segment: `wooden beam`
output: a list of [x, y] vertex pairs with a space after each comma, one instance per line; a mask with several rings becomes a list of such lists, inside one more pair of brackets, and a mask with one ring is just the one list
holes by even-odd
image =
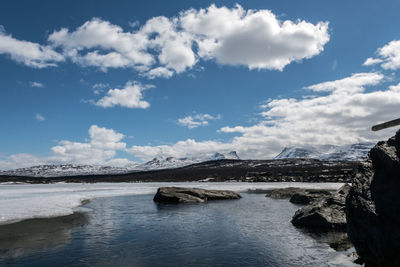
[[377, 131], [391, 127], [397, 126], [400, 125], [400, 119], [397, 119], [390, 121], [376, 125], [372, 127], [372, 131]]

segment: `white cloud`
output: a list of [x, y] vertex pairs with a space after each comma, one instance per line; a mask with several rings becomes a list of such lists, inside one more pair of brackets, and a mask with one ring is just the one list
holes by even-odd
[[[264, 69], [283, 70], [285, 66], [294, 61], [310, 58], [321, 53], [325, 44], [329, 41], [328, 23], [320, 22], [313, 24], [303, 20], [291, 21], [280, 21], [270, 10], [244, 10], [240, 5], [230, 8], [212, 5], [205, 9], [191, 9], [181, 12], [175, 17], [168, 18], [163, 16], [153, 17], [148, 20], [140, 27], [134, 27], [126, 31], [121, 27], [98, 18], [94, 18], [75, 29], [62, 28], [50, 34], [48, 38], [49, 46], [17, 40], [0, 32], [0, 53], [10, 54], [14, 60], [20, 61], [29, 66], [44, 67], [52, 66], [66, 58], [83, 67], [92, 66], [106, 72], [109, 68], [131, 68], [151, 79], [158, 77], [169, 78], [175, 73], [180, 73], [192, 68], [200, 60], [214, 60], [218, 63], [232, 65], [242, 65], [252, 69]], [[62, 50], [62, 55], [54, 50]]]
[[35, 119], [39, 121], [45, 121], [46, 120], [45, 117], [38, 113], [35, 114]]
[[370, 65], [381, 64], [381, 67], [386, 70], [396, 70], [400, 68], [400, 40], [395, 40], [390, 42], [386, 45], [378, 49], [376, 53], [378, 57], [376, 58], [369, 58], [365, 61], [363, 65], [370, 66]]
[[[315, 146], [328, 144], [337, 145], [351, 144], [359, 142], [374, 141], [385, 139], [393, 135], [394, 129], [389, 129], [374, 133], [370, 129], [372, 125], [396, 118], [395, 112], [400, 104], [400, 83], [391, 85], [387, 89], [373, 90], [366, 90], [368, 86], [382, 85], [386, 78], [381, 74], [374, 72], [370, 73], [357, 73], [345, 78], [333, 81], [324, 82], [306, 87], [306, 92], [312, 91], [312, 95], [306, 95], [297, 99], [291, 98], [272, 99], [262, 105], [264, 110], [261, 114], [262, 118], [259, 123], [249, 126], [222, 127], [220, 133], [231, 133], [237, 134], [231, 140], [224, 142], [215, 140], [197, 141], [193, 139], [189, 139], [170, 144], [154, 146], [148, 146], [135, 145], [127, 148], [126, 143], [121, 141], [126, 136], [113, 130], [92, 125], [89, 130], [89, 141], [83, 142], [62, 141], [56, 146], [52, 148], [53, 155], [47, 158], [42, 158], [24, 154], [12, 155], [0, 161], [0, 168], [2, 169], [49, 163], [104, 164], [112, 164], [116, 165], [129, 163], [127, 159], [115, 158], [117, 151], [125, 151], [140, 159], [145, 161], [157, 156], [168, 156], [179, 157], [211, 155], [216, 152], [225, 153], [234, 150], [243, 158], [263, 159], [275, 157], [285, 146], [304, 146], [311, 145]], [[203, 114], [198, 118], [209, 119], [211, 115]]]
[[204, 114], [200, 113], [192, 116], [192, 115], [181, 118], [178, 119], [178, 124], [182, 126], [186, 127], [190, 129], [196, 128], [200, 126], [206, 126], [208, 125], [210, 120], [216, 120], [220, 119], [221, 115], [213, 116], [209, 114]]
[[92, 125], [89, 130], [89, 134], [90, 138], [89, 142], [84, 143], [80, 142], [74, 142], [66, 140], [60, 141], [58, 145], [51, 148], [53, 155], [48, 159], [53, 162], [83, 164], [103, 164], [108, 160], [112, 159], [116, 155], [116, 151], [121, 150], [125, 150], [126, 146], [126, 143], [120, 141], [126, 136], [111, 129], [103, 128], [96, 125]]
[[173, 72], [170, 70], [164, 67], [159, 67], [152, 69], [142, 75], [150, 79], [154, 79], [160, 77], [165, 78], [169, 78], [173, 76]]
[[132, 82], [128, 81], [123, 89], [110, 89], [107, 93], [107, 95], [102, 98], [95, 103], [95, 105], [100, 106], [106, 108], [116, 106], [118, 105], [122, 107], [133, 108], [139, 108], [146, 109], [151, 105], [148, 102], [143, 100], [143, 96], [142, 92], [147, 89], [154, 87], [150, 85], [143, 85], [139, 83]]
[[375, 65], [382, 62], [384, 60], [377, 58], [370, 58], [372, 57], [368, 58], [367, 59], [363, 64], [365, 66], [370, 66]]
[[326, 92], [345, 93], [355, 93], [364, 91], [364, 86], [371, 85], [376, 85], [381, 82], [384, 77], [381, 73], [356, 73], [349, 77], [342, 79], [334, 81], [330, 81], [310, 86], [306, 88], [315, 92]]
[[148, 160], [158, 155], [181, 157], [203, 154], [211, 154], [217, 151], [224, 152], [234, 150], [243, 158], [270, 158], [275, 156], [286, 146], [302, 146], [311, 145], [315, 146], [329, 144], [338, 145], [351, 144], [359, 142], [381, 140], [393, 135], [393, 128], [376, 133], [370, 130], [371, 126], [377, 123], [393, 119], [400, 103], [400, 84], [389, 86], [387, 90], [366, 91], [366, 87], [377, 85], [384, 81], [384, 76], [378, 73], [357, 73], [349, 77], [333, 81], [325, 82], [307, 87], [307, 91], [314, 91], [313, 95], [297, 99], [287, 98], [271, 100], [262, 106], [267, 110], [261, 113], [263, 119], [257, 124], [250, 126], [223, 127], [218, 131], [222, 133], [236, 133], [237, 135], [227, 142], [221, 142], [213, 140], [198, 142], [194, 140], [179, 141], [171, 145], [149, 146], [133, 146], [127, 150], [133, 155], [144, 160]]
[[192, 139], [188, 139], [184, 141], [179, 141], [172, 145], [146, 146], [133, 146], [127, 149], [127, 151], [136, 157], [145, 160], [149, 160], [157, 156], [163, 156], [168, 157], [170, 156], [180, 158], [180, 157], [201, 156], [210, 156], [217, 151], [224, 153], [228, 152], [232, 150], [232, 144], [228, 143], [224, 143], [211, 140], [207, 141], [198, 142]]
[[87, 164], [98, 165], [121, 166], [135, 163], [127, 159], [119, 158], [115, 158], [117, 151], [126, 151], [126, 143], [121, 141], [126, 136], [111, 129], [92, 125], [89, 129], [89, 140], [86, 142], [76, 142], [65, 140], [61, 141], [55, 146], [51, 148], [52, 155], [48, 157], [40, 157], [28, 154], [16, 154], [0, 159], [0, 170], [18, 168], [46, 164], [74, 164], [83, 165]]
[[137, 165], [138, 163], [135, 162], [125, 158], [114, 158], [116, 159], [112, 159], [106, 162], [105, 163], [106, 166], [120, 167], [133, 166]]
[[295, 22], [288, 20], [280, 22], [270, 10], [250, 10], [246, 11], [239, 5], [231, 9], [224, 7], [219, 8], [213, 5], [205, 9], [191, 9], [182, 13], [180, 19], [182, 28], [194, 35], [199, 47], [199, 56], [206, 58], [215, 58], [220, 64], [243, 65], [253, 69], [268, 69], [281, 70], [293, 61], [297, 61], [317, 55], [322, 51], [324, 46], [329, 40], [328, 23], [320, 22], [315, 25], [308, 22], [299, 20]]
[[14, 60], [28, 66], [36, 68], [43, 68], [52, 66], [56, 66], [58, 62], [64, 61], [64, 56], [58, 53], [52, 48], [48, 46], [43, 46], [33, 42], [17, 40], [10, 35], [6, 35], [6, 34], [0, 24], [0, 54], [4, 54], [10, 56]]
[[17, 154], [11, 155], [2, 159], [0, 157], [0, 170], [4, 170], [34, 166], [48, 163], [47, 159], [39, 157], [34, 155], [23, 153], [19, 154]]
[[[53, 32], [48, 38], [54, 47], [63, 47], [64, 53], [73, 59], [73, 61], [86, 66], [94, 66], [106, 68], [113, 67], [124, 67], [138, 65], [148, 65], [152, 64], [154, 60], [152, 56], [146, 52], [147, 46], [147, 41], [146, 37], [136, 33], [124, 32], [122, 28], [109, 22], [94, 17], [92, 20], [85, 22], [82, 26], [78, 27], [75, 31], [71, 32], [66, 28]], [[112, 52], [101, 53], [98, 49], [108, 50]], [[89, 49], [94, 49], [94, 51], [86, 52]]]
[[44, 86], [44, 84], [40, 82], [32, 81], [29, 83], [30, 87], [43, 88]]

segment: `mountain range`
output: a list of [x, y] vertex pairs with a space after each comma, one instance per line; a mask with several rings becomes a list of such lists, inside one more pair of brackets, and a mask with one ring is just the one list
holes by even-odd
[[362, 160], [367, 157], [369, 151], [376, 143], [358, 143], [356, 144], [341, 146], [327, 145], [316, 147], [309, 146], [307, 147], [285, 147], [274, 159], [299, 158], [311, 158], [323, 160], [337, 160], [358, 161]]
[[[178, 168], [202, 162], [211, 161], [226, 160], [230, 159], [235, 160], [241, 160], [235, 150], [228, 153], [216, 153], [210, 156], [200, 157], [187, 157], [183, 158], [167, 157], [157, 157], [145, 163], [141, 164], [136, 163], [121, 167], [90, 165], [76, 165], [72, 164], [56, 165], [43, 165], [4, 171], [0, 171], [0, 175], [36, 177], [56, 177], [82, 175], [91, 175], [122, 174], [126, 173]], [[327, 145], [316, 147], [309, 146], [305, 147], [285, 147], [274, 159], [293, 159], [297, 158], [312, 159], [317, 159], [327, 161], [359, 161], [365, 158], [370, 150], [374, 145], [374, 143], [358, 143], [353, 145], [341, 146]]]
[[55, 165], [41, 165], [4, 171], [0, 171], [0, 175], [37, 177], [50, 177], [69, 176], [82, 175], [105, 174], [120, 174], [134, 172], [167, 169], [172, 169], [186, 166], [197, 163], [208, 161], [228, 159], [239, 160], [240, 159], [235, 150], [228, 153], [216, 153], [210, 156], [200, 157], [194, 158], [196, 157], [177, 158], [173, 157], [157, 157], [145, 163], [141, 164], [134, 163], [123, 167], [104, 166], [94, 165], [77, 165], [73, 164]]

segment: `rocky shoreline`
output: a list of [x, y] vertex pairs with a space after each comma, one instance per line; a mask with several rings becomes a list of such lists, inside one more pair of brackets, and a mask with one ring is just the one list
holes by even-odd
[[366, 160], [360, 164], [357, 171], [352, 180], [352, 186], [346, 184], [335, 192], [323, 191], [313, 192], [298, 188], [288, 188], [273, 190], [266, 192], [268, 197], [279, 199], [290, 198], [291, 203], [307, 205], [298, 210], [292, 218], [292, 224], [297, 227], [302, 227], [313, 233], [325, 230], [328, 234], [332, 231], [341, 231], [345, 237], [344, 241], [349, 238], [359, 257], [354, 263], [362, 264], [366, 267], [396, 267], [400, 266], [400, 142], [400, 130], [395, 135], [387, 140], [379, 142], [370, 151]]
[[349, 184], [345, 184], [339, 190], [305, 189], [292, 187], [270, 190], [266, 191], [266, 197], [277, 199], [288, 199], [292, 204], [305, 205], [299, 208], [293, 216], [291, 222], [294, 226], [304, 230], [309, 234], [317, 239], [323, 240], [336, 250], [344, 250], [349, 249], [352, 245], [349, 240], [346, 231], [345, 200], [351, 188]]
[[360, 166], [353, 180], [353, 185], [348, 196], [346, 203], [347, 230], [351, 241], [354, 245], [357, 252], [360, 258], [359, 263], [365, 263], [365, 267], [386, 266], [391, 267], [400, 266], [400, 153], [400, 130], [395, 135], [386, 141], [379, 142], [369, 153], [368, 157]]

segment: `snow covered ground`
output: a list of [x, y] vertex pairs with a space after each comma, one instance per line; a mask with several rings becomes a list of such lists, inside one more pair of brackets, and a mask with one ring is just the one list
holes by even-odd
[[338, 183], [246, 183], [236, 182], [214, 183], [185, 182], [187, 183], [96, 183], [92, 184], [74, 183], [40, 184], [0, 184], [0, 224], [7, 224], [34, 218], [42, 218], [62, 216], [71, 214], [81, 206], [84, 202], [95, 198], [106, 197], [111, 197], [125, 195], [155, 194], [158, 188], [164, 186], [170, 186], [193, 187], [211, 189], [231, 190], [239, 192], [244, 192], [250, 189], [266, 189], [290, 187], [296, 187], [322, 189], [336, 189], [344, 184]]

